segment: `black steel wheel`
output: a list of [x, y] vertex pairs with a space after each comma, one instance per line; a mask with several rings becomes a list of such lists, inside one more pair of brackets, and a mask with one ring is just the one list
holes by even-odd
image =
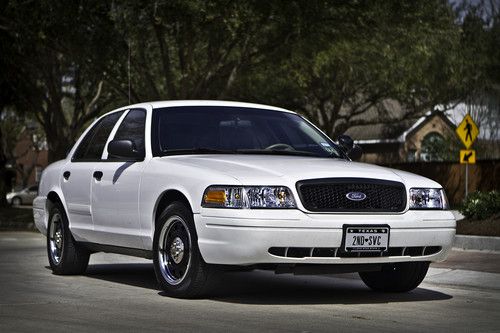
[[404, 262], [402, 263], [397, 263], [384, 266], [381, 271], [371, 272], [359, 272], [360, 277], [367, 286], [376, 291], [391, 292], [408, 292], [418, 287], [425, 277], [429, 267], [430, 262]]
[[60, 203], [56, 203], [50, 210], [47, 234], [47, 249], [49, 264], [54, 274], [63, 275], [80, 274], [84, 273], [88, 265], [90, 254], [88, 250], [77, 243], [73, 238], [68, 226], [68, 221], [64, 209]]
[[213, 269], [211, 266], [205, 263], [199, 251], [197, 241], [197, 237], [192, 213], [188, 207], [180, 202], [174, 202], [167, 207], [161, 215], [156, 224], [156, 228], [153, 242], [153, 257], [155, 273], [161, 289], [169, 296], [184, 298], [190, 298], [197, 297], [202, 295], [208, 282]]

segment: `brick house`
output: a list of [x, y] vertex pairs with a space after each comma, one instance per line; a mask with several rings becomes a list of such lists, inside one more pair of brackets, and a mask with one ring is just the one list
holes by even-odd
[[351, 127], [345, 133], [351, 137], [363, 148], [363, 154], [362, 161], [372, 163], [382, 164], [421, 161], [428, 161], [443, 160], [442, 154], [435, 151], [437, 147], [447, 147], [451, 150], [450, 144], [456, 141], [454, 132], [456, 127], [444, 112], [429, 112], [424, 116], [418, 119], [406, 119], [384, 123]]
[[25, 187], [36, 184], [39, 182], [42, 171], [48, 164], [48, 152], [46, 140], [40, 139], [29, 127], [21, 135], [14, 149], [14, 155], [16, 159], [10, 163], [10, 170], [16, 174], [12, 182], [12, 187], [15, 188]]

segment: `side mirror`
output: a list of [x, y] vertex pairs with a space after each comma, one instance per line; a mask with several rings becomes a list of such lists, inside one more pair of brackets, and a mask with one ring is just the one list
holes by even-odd
[[340, 135], [337, 140], [338, 142], [342, 147], [345, 151], [346, 153], [350, 151], [353, 147], [354, 146], [354, 142], [352, 138], [350, 136], [346, 135]]
[[356, 144], [354, 144], [354, 141], [350, 136], [346, 135], [340, 135], [337, 140], [338, 142], [341, 147], [351, 160], [356, 161], [360, 159], [362, 155], [362, 151], [361, 147]]
[[125, 159], [136, 160], [140, 159], [142, 154], [137, 150], [135, 145], [133, 141], [129, 140], [112, 140], [108, 145], [108, 154], [116, 157]]
[[363, 152], [361, 147], [359, 145], [355, 144], [354, 145], [353, 147], [347, 154], [351, 160], [356, 161], [360, 160], [361, 157]]

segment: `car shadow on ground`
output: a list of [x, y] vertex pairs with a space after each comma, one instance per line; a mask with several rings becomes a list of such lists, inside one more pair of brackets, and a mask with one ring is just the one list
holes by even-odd
[[[219, 274], [210, 287], [211, 292], [203, 298], [223, 302], [243, 304], [367, 304], [402, 302], [414, 302], [447, 300], [453, 297], [450, 295], [429, 289], [419, 288], [407, 293], [383, 293], [370, 291], [355, 274], [330, 275], [326, 276], [295, 276], [290, 274], [278, 275], [268, 271], [253, 271], [249, 272], [228, 272]], [[157, 290], [158, 286], [152, 265], [148, 263], [128, 264], [98, 264], [90, 265], [85, 276], [91, 278], [143, 288]], [[165, 292], [159, 292], [159, 295], [166, 296]]]
[[138, 287], [157, 290], [158, 286], [152, 264], [146, 263], [124, 263], [122, 264], [119, 263], [115, 264], [92, 264], [88, 266], [85, 276], [92, 278]]

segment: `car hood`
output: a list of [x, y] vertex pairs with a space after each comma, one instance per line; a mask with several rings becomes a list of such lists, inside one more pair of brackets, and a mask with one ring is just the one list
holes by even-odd
[[181, 155], [162, 158], [192, 167], [220, 173], [234, 178], [245, 185], [292, 185], [299, 180], [323, 178], [369, 178], [389, 180], [402, 182], [408, 187], [441, 187], [438, 183], [426, 178], [406, 172], [383, 167], [371, 164], [355, 162], [332, 158], [322, 158], [295, 156], [267, 155], [213, 155]]

